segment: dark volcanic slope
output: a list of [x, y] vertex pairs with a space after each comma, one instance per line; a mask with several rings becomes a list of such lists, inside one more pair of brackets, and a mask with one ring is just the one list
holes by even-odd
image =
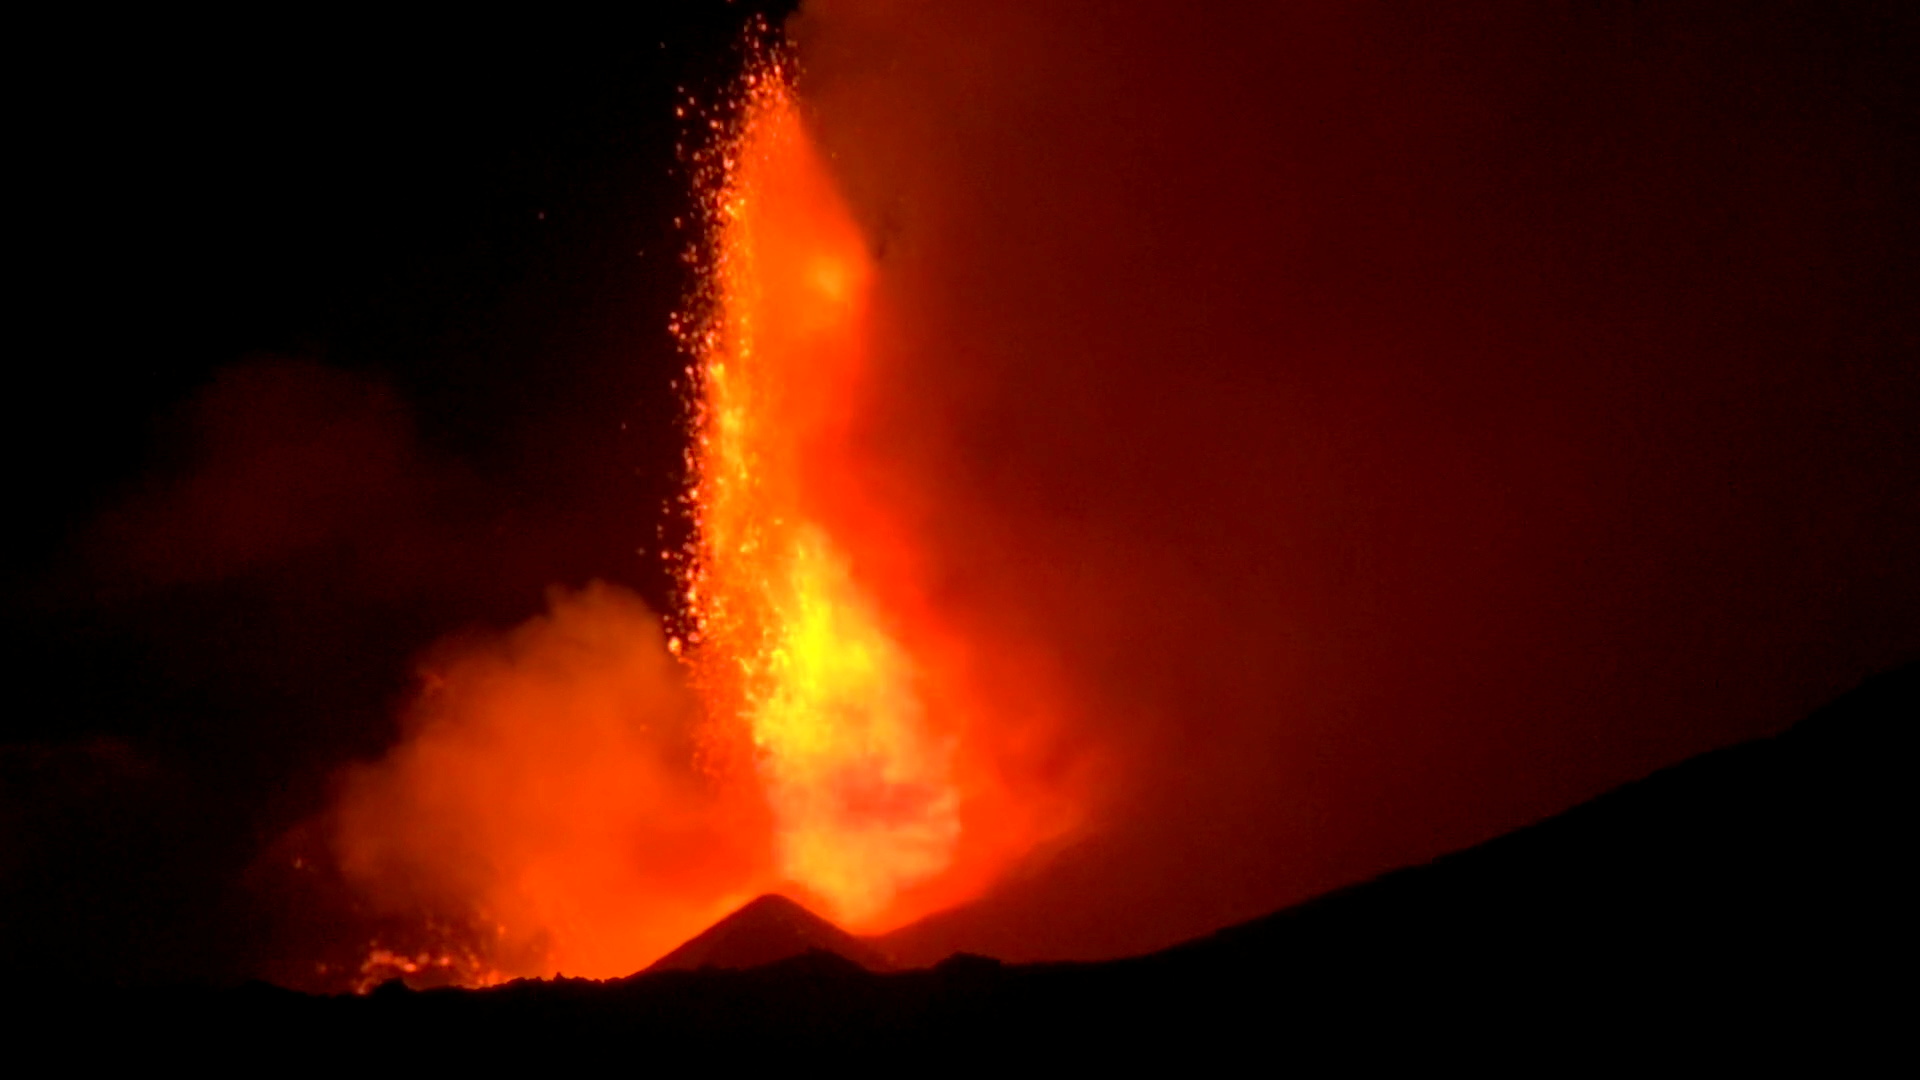
[[755, 899], [655, 962], [646, 971], [753, 968], [817, 951], [834, 953], [872, 971], [887, 970], [890, 966], [880, 954], [850, 934], [784, 896], [769, 894]]
[[1772, 1015], [1801, 1026], [1816, 1015], [1861, 1025], [1888, 1005], [1873, 988], [1905, 966], [1913, 910], [1914, 812], [1911, 737], [1920, 712], [1920, 664], [1869, 681], [1782, 735], [1702, 755], [1530, 827], [1420, 867], [1402, 870], [1136, 962], [1170, 979], [1263, 973], [1340, 994], [1357, 1007], [1469, 1013], [1485, 1008], [1545, 1013], [1561, 1022], [1625, 1014], [1645, 1023], [1700, 1024], [1709, 1019], [1741, 1023]]
[[[1128, 1056], [1147, 1048], [1189, 1055], [1251, 1050], [1276, 1061], [1432, 1056], [1444, 1050], [1519, 1058], [1554, 1071], [1599, 1057], [1665, 1061], [1676, 1046], [1718, 1062], [1797, 1055], [1826, 1069], [1889, 1047], [1901, 1032], [1908, 974], [1913, 862], [1911, 729], [1920, 712], [1920, 665], [1872, 680], [1783, 735], [1704, 755], [1517, 833], [1147, 957], [1101, 964], [1012, 966], [957, 956], [930, 970], [878, 974], [822, 949], [750, 970], [657, 971], [606, 983], [525, 981], [492, 990], [410, 992], [393, 984], [365, 998], [314, 998], [271, 989], [38, 1000], [58, 1018], [198, 1048], [242, 1032], [299, 1045], [479, 1047], [645, 1047], [650, 1055], [698, 1053], [702, 1062], [753, 1054], [863, 1049], [1015, 1061], [1038, 1045], [1076, 1056]], [[763, 898], [681, 950], [744, 963], [763, 940], [796, 941], [827, 926], [780, 898]]]

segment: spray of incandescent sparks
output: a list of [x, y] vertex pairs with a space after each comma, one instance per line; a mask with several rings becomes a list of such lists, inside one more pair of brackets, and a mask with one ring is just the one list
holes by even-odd
[[808, 133], [782, 63], [770, 59], [747, 79], [734, 134], [709, 162], [705, 181], [712, 245], [705, 310], [686, 332], [692, 350], [696, 437], [689, 451], [697, 541], [682, 574], [692, 668], [717, 726], [746, 744], [774, 815], [778, 870], [855, 923], [883, 910], [899, 890], [947, 868], [961, 827], [951, 739], [930, 724], [915, 666], [828, 523], [847, 509], [837, 461], [858, 403], [867, 355], [863, 334], [874, 267], [866, 243]]

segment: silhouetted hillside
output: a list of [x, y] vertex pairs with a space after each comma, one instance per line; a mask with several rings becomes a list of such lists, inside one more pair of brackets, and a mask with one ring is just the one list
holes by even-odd
[[[315, 998], [270, 988], [63, 997], [26, 1003], [57, 1023], [111, 1031], [149, 1050], [227, 1045], [235, 1038], [344, 1050], [448, 1048], [456, 1056], [502, 1048], [627, 1048], [653, 1062], [688, 1053], [703, 1060], [861, 1050], [900, 1052], [934, 1065], [972, 1056], [1019, 1062], [1038, 1049], [1066, 1058], [1257, 1051], [1266, 1062], [1430, 1057], [1444, 1052], [1510, 1058], [1551, 1072], [1602, 1058], [1649, 1062], [1801, 1059], [1828, 1068], [1888, 1046], [1904, 1025], [1913, 855], [1910, 730], [1920, 711], [1920, 665], [1874, 679], [1784, 734], [1697, 757], [1519, 832], [1146, 957], [1105, 963], [1014, 966], [958, 955], [929, 970], [879, 974], [825, 948], [744, 970], [661, 970], [612, 981], [522, 981], [486, 991], [410, 991], [393, 983], [363, 998]], [[677, 952], [691, 966], [733, 957], [735, 929], [790, 944], [825, 925], [789, 901], [765, 897]]]
[[[1450, 1024], [1524, 1016], [1544, 1032], [1609, 1033], [1614, 1040], [1667, 1035], [1795, 1040], [1817, 1029], [1865, 1037], [1893, 1017], [1885, 987], [1904, 978], [1913, 905], [1912, 725], [1920, 715], [1920, 665], [1867, 682], [1782, 735], [1701, 755], [1532, 826], [1423, 866], [1401, 870], [1127, 965], [1129, 980], [1206, 987], [1230, 1024], [1277, 1005], [1323, 1012], [1371, 1011]], [[1223, 988], [1257, 983], [1269, 988], [1244, 1002]]]

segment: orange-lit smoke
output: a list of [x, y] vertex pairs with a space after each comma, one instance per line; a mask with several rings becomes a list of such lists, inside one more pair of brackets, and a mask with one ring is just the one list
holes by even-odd
[[452, 648], [444, 660], [428, 662], [406, 740], [383, 761], [350, 774], [339, 810], [338, 851], [342, 872], [384, 911], [429, 913], [461, 924], [431, 959], [460, 982], [485, 983], [501, 975], [566, 973], [598, 977], [630, 973], [750, 897], [763, 880], [765, 828], [756, 793], [700, 768], [694, 742], [699, 713], [664, 643], [658, 621], [638, 600], [612, 586], [596, 585], [576, 594], [555, 591], [548, 613], [497, 641]]
[[423, 953], [373, 942], [361, 983], [404, 974], [475, 984], [526, 974], [620, 975], [641, 968], [761, 890], [787, 890], [857, 930], [882, 931], [979, 894], [1017, 857], [1076, 823], [1078, 772], [1047, 736], [1055, 724], [1039, 653], [1012, 678], [983, 679], [965, 634], [925, 583], [867, 429], [870, 299], [877, 263], [818, 152], [781, 63], [766, 59], [746, 78], [721, 142], [697, 155], [709, 235], [704, 288], [679, 328], [694, 357], [690, 505], [697, 537], [680, 558], [683, 610], [670, 637], [639, 601], [607, 585], [553, 597], [552, 610], [500, 641], [449, 647], [428, 669], [406, 740], [381, 763], [352, 775], [337, 814], [340, 869], [379, 911], [438, 920]]

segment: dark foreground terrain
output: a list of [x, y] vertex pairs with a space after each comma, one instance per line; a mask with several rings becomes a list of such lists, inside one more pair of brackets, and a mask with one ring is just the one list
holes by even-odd
[[848, 1064], [936, 1067], [948, 1062], [1119, 1059], [1146, 1053], [1204, 1057], [1250, 1049], [1264, 1065], [1473, 1054], [1558, 1073], [1584, 1062], [1865, 1064], [1891, 1049], [1911, 1059], [1912, 791], [1911, 725], [1920, 714], [1920, 666], [1876, 678], [1781, 735], [1700, 756], [1514, 834], [1150, 956], [1099, 964], [1010, 966], [959, 955], [929, 970], [877, 974], [824, 950], [749, 970], [657, 971], [611, 982], [525, 981], [482, 992], [385, 987], [360, 999], [310, 997], [262, 985], [220, 990], [17, 993], [7, 1017], [15, 1046], [45, 1040], [76, 1062], [98, 1054], [240, 1053], [253, 1061], [293, 1064], [334, 1055], [366, 1062], [533, 1054], [552, 1065], [605, 1058], [642, 1071], [689, 1058], [711, 1067], [753, 1058], [827, 1055]]

